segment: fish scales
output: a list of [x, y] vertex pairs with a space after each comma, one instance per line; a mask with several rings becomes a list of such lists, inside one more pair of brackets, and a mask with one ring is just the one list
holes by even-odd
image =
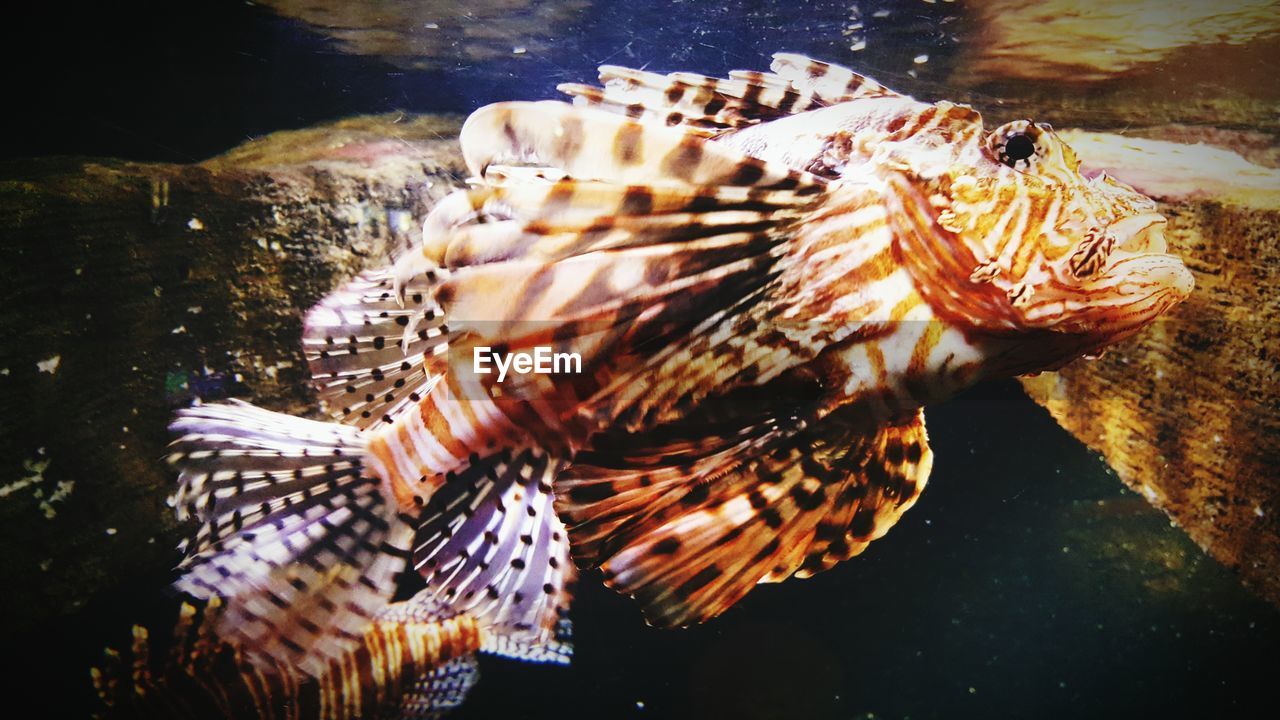
[[[411, 567], [423, 575], [432, 596], [524, 636], [530, 648], [547, 639], [567, 607], [574, 562], [601, 570], [608, 584], [638, 599], [650, 623], [675, 627], [705, 621], [737, 602], [758, 584], [826, 570], [884, 535], [921, 494], [933, 463], [921, 409], [981, 380], [1055, 368], [1140, 331], [1191, 293], [1193, 281], [1179, 259], [1166, 254], [1154, 202], [1111, 177], [1082, 177], [1074, 152], [1045, 124], [1020, 119], [988, 129], [975, 109], [949, 102], [921, 103], [843, 67], [779, 53], [768, 72], [736, 71], [727, 79], [603, 67], [600, 87], [564, 85], [575, 102], [511, 102], [482, 107], [466, 121], [459, 140], [476, 184], [443, 200], [424, 221], [423, 242], [392, 266], [370, 271], [325, 299], [308, 317], [303, 343], [317, 387], [333, 418], [355, 427], [292, 419], [240, 405], [199, 407], [182, 413], [171, 461], [180, 469], [179, 512], [217, 530], [193, 546], [183, 589], [225, 595], [239, 622], [225, 630], [257, 654], [311, 668], [351, 644], [351, 627], [372, 616], [394, 573]], [[504, 383], [466, 367], [478, 347], [513, 353], [541, 346], [580, 354], [580, 374], [520, 376]]]

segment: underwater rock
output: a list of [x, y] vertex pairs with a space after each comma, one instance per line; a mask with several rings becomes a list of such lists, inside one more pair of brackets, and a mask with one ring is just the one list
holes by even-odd
[[1108, 80], [1122, 74], [1147, 70], [1183, 50], [1200, 46], [1239, 46], [1280, 32], [1280, 10], [1272, 0], [1232, 0], [1228, 2], [1206, 2], [1199, 0], [990, 0], [972, 5], [983, 31], [982, 41], [973, 43], [968, 71], [975, 77], [1044, 80], [1055, 82], [1086, 83]]
[[948, 84], [969, 89], [967, 94], [956, 92], [952, 97], [972, 103], [990, 117], [1027, 116], [1065, 127], [1130, 128], [1138, 118], [1143, 125], [1181, 123], [1225, 127], [1249, 127], [1269, 135], [1273, 147], [1280, 132], [1280, 76], [1268, 60], [1280, 54], [1280, 6], [1270, 0], [1233, 0], [1224, 3], [1195, 0], [995, 0], [966, 4], [966, 38]]
[[1196, 291], [1167, 318], [1093, 362], [1077, 362], [1058, 372], [1022, 380], [1028, 393], [1079, 439], [1102, 454], [1124, 482], [1162, 509], [1213, 557], [1239, 572], [1246, 584], [1273, 603], [1280, 604], [1280, 420], [1280, 248], [1280, 171], [1253, 165], [1229, 150], [1069, 130], [1062, 135], [1079, 153], [1088, 171], [1104, 170], [1158, 199], [1169, 222], [1165, 235], [1171, 252], [1181, 256], [1196, 276]]
[[[1150, 196], [1166, 202], [1196, 201], [1221, 203], [1230, 207], [1270, 211], [1280, 210], [1280, 170], [1251, 162], [1234, 150], [1200, 142], [1190, 144], [1162, 139], [1170, 136], [1184, 138], [1190, 133], [1183, 128], [1169, 127], [1154, 132], [1144, 131], [1145, 138], [1071, 130], [1064, 131], [1059, 135], [1078, 153], [1089, 172], [1106, 172], [1127, 182]], [[1231, 147], [1249, 142], [1252, 138], [1248, 135], [1236, 138], [1220, 131], [1209, 137], [1217, 143]]]
[[201, 398], [243, 397], [276, 409], [302, 413], [315, 410], [300, 342], [302, 313], [340, 282], [419, 234], [421, 217], [467, 173], [454, 143], [460, 119], [388, 115], [350, 119], [306, 130], [278, 132], [200, 164], [178, 166], [63, 156], [0, 162], [0, 236], [6, 261], [0, 269], [0, 329], [6, 338], [0, 356], [0, 402], [10, 414], [0, 438], [0, 584], [21, 590], [0, 596], [0, 628], [7, 632], [77, 608], [96, 593], [124, 586], [156, 587], [138, 578], [176, 564], [173, 512], [164, 505], [175, 479], [161, 461], [174, 409]]

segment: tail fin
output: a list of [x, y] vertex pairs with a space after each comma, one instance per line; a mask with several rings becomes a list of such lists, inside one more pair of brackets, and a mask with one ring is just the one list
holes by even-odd
[[176, 588], [201, 599], [225, 597], [227, 607], [218, 620], [217, 632], [254, 654], [294, 666], [313, 676], [350, 647], [394, 593], [397, 576], [405, 567], [414, 532], [409, 518], [402, 516], [365, 452], [367, 441], [357, 428], [291, 417], [238, 402], [194, 407], [180, 412], [171, 429], [180, 434], [167, 459], [180, 470], [179, 487], [172, 500], [180, 520], [195, 518], [202, 524], [188, 545]]

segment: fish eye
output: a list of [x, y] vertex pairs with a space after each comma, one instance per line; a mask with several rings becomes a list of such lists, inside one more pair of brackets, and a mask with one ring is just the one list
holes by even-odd
[[1014, 163], [1031, 158], [1035, 153], [1035, 146], [1034, 142], [1030, 137], [1023, 133], [1018, 133], [1006, 138], [1004, 146], [1004, 155], [1010, 162]]
[[1027, 121], [1017, 121], [998, 128], [988, 136], [987, 147], [991, 155], [1001, 163], [1011, 168], [1025, 170], [1030, 168], [1043, 151], [1039, 144], [1041, 133], [1038, 127]]

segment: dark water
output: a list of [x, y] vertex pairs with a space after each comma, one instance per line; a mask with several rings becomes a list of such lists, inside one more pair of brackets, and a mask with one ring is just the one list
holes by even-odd
[[[545, 52], [514, 55], [523, 24], [513, 24], [511, 42], [480, 43], [463, 37], [465, 26], [444, 46], [459, 55], [438, 57], [429, 70], [407, 69], [372, 57], [344, 54], [337, 42], [254, 4], [195, 2], [151, 7], [27, 8], [4, 29], [11, 97], [22, 97], [35, 111], [13, 115], [0, 152], [6, 157], [63, 154], [119, 156], [132, 159], [183, 162], [205, 159], [260, 134], [354, 114], [393, 111], [466, 113], [486, 103], [510, 99], [555, 97], [557, 83], [590, 81], [603, 63], [722, 74], [732, 69], [765, 66], [771, 53], [783, 50], [830, 58], [848, 55], [844, 32], [851, 19], [848, 2], [618, 2], [587, 3], [550, 29]], [[921, 3], [890, 21], [870, 18], [873, 9], [893, 2], [866, 3], [867, 33], [910, 38], [910, 43], [877, 43], [868, 58], [878, 77], [912, 82], [913, 56], [926, 51], [941, 61], [954, 45], [939, 24], [953, 9]], [[506, 54], [479, 62], [466, 58], [467, 50], [477, 45], [500, 47]], [[451, 18], [466, 26], [461, 13]], [[371, 22], [381, 15], [370, 9]]]
[[[1242, 588], [1237, 580], [1116, 479], [1100, 458], [1075, 442], [1011, 383], [985, 385], [927, 413], [937, 463], [923, 498], [886, 537], [862, 555], [812, 579], [761, 587], [726, 614], [703, 627], [666, 632], [646, 627], [632, 602], [606, 590], [592, 574], [582, 578], [574, 608], [576, 654], [571, 667], [535, 666], [482, 657], [482, 679], [456, 718], [763, 718], [1214, 717], [1269, 705], [1273, 693], [1280, 614]], [[173, 619], [173, 603], [159, 591], [168, 574], [157, 573], [152, 587], [133, 587], [94, 599], [81, 615], [9, 639], [8, 649], [23, 662], [5, 675], [7, 697], [40, 697], [54, 715], [84, 716], [93, 705], [87, 670], [106, 642], [126, 648], [129, 624], [141, 622], [163, 630]]]
[[[1270, 705], [1280, 643], [1280, 613], [1256, 599], [1140, 498], [1127, 491], [1101, 461], [1060, 429], [1011, 382], [982, 388], [928, 412], [937, 460], [929, 488], [900, 524], [862, 556], [816, 578], [761, 588], [708, 626], [677, 632], [647, 629], [634, 605], [584, 576], [574, 610], [577, 654], [571, 668], [528, 666], [485, 658], [482, 681], [457, 718], [647, 717], [832, 718], [1217, 716]], [[160, 8], [25, 9], [5, 26], [8, 96], [22, 101], [3, 142], [4, 157], [79, 154], [173, 161], [204, 159], [259, 134], [353, 114], [392, 110], [464, 112], [500, 99], [551, 97], [557, 82], [590, 80], [601, 62], [721, 74], [732, 68], [763, 68], [771, 51], [782, 49], [848, 61], [850, 3], [678, 3], [596, 2], [553, 27], [539, 51], [474, 60], [443, 56], [435, 68], [420, 69], [339, 51], [333, 41], [264, 9], [241, 3], [175, 4]], [[159, 569], [153, 587], [137, 587], [98, 598], [79, 616], [11, 638], [12, 655], [23, 666], [6, 674], [7, 691], [41, 704], [50, 716], [84, 715], [91, 706], [86, 668], [107, 639], [120, 646], [130, 622], [168, 623], [171, 605], [160, 591], [168, 575]], [[880, 5], [863, 3], [862, 14], [872, 38], [860, 67], [897, 88], [931, 87], [954, 50], [949, 4], [913, 3], [890, 21], [869, 18]]]

